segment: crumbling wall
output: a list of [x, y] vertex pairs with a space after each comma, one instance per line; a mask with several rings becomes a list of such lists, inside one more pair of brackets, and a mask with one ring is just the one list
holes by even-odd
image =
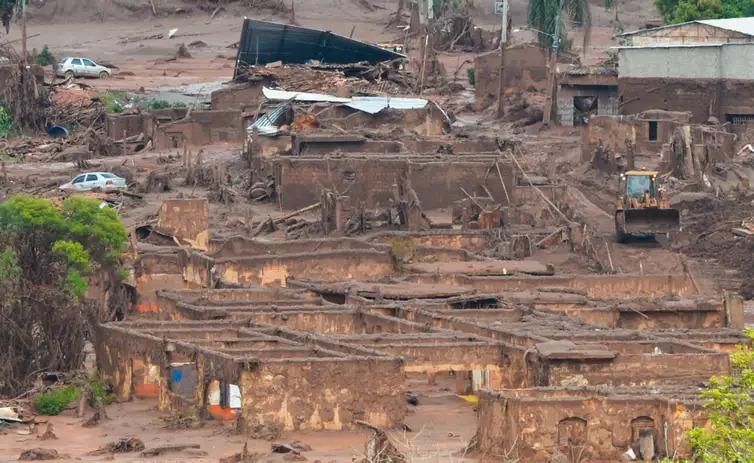
[[241, 142], [246, 139], [241, 110], [227, 110], [225, 111], [193, 111], [188, 119], [184, 119], [160, 125], [155, 129], [154, 144], [156, 149], [182, 148], [186, 143], [191, 146], [201, 146], [223, 142], [229, 142], [234, 143]]
[[754, 115], [754, 88], [749, 81], [709, 79], [645, 78], [619, 78], [619, 91], [623, 96], [623, 102], [620, 110], [621, 114], [634, 114], [650, 109], [659, 109], [668, 111], [687, 112], [692, 113], [691, 123], [706, 123], [712, 115], [722, 123], [726, 122], [728, 115]]
[[237, 110], [241, 110], [248, 106], [258, 105], [262, 92], [263, 82], [247, 82], [249, 83], [236, 84], [213, 91], [210, 96], [210, 109], [216, 111]]
[[209, 231], [209, 216], [208, 201], [204, 199], [177, 199], [175, 200], [168, 200], [163, 203], [158, 213], [157, 229], [170, 234], [181, 243], [202, 251], [208, 251]]
[[375, 114], [371, 114], [343, 106], [334, 106], [324, 110], [317, 115], [317, 119], [321, 126], [335, 125], [344, 130], [365, 129], [363, 128], [376, 129], [390, 124], [414, 132], [419, 135], [428, 137], [445, 135], [447, 120], [445, 115], [437, 107], [434, 103], [430, 102], [424, 108], [416, 109], [385, 109]]
[[395, 360], [349, 358], [324, 361], [308, 360], [266, 361], [251, 370], [242, 372], [241, 384], [244, 391], [242, 416], [244, 426], [250, 428], [258, 425], [276, 427], [286, 431], [309, 430], [337, 430], [354, 428], [356, 420], [362, 420], [383, 428], [396, 428], [403, 425], [406, 412], [406, 403], [404, 394], [405, 377], [401, 370], [401, 361]]
[[590, 297], [601, 298], [628, 297], [661, 297], [673, 295], [684, 295], [696, 293], [691, 282], [686, 275], [605, 275], [555, 276], [497, 277], [492, 276], [478, 277], [470, 277], [455, 275], [445, 275], [417, 274], [408, 276], [407, 281], [422, 283], [437, 283], [472, 287], [480, 291], [491, 293], [506, 291], [533, 290], [545, 287], [567, 287], [586, 291]]
[[[697, 423], [704, 424], [704, 416], [700, 405], [683, 403], [664, 397], [642, 396], [640, 389], [635, 395], [609, 396], [589, 390], [571, 389], [538, 389], [529, 391], [481, 392], [477, 433], [478, 448], [483, 454], [502, 455], [524, 462], [555, 461], [572, 461], [573, 456], [580, 456], [577, 461], [619, 461], [628, 448], [632, 448], [637, 456], [643, 450], [646, 461], [665, 454], [681, 458], [688, 455], [682, 434]], [[666, 435], [665, 422], [668, 426]]]
[[390, 244], [395, 240], [409, 239], [418, 246], [439, 247], [461, 249], [473, 252], [487, 249], [490, 236], [487, 232], [473, 231], [455, 231], [451, 233], [435, 230], [424, 232], [390, 232], [378, 234], [373, 236], [369, 241]]
[[[595, 165], [601, 164], [605, 170], [615, 170], [615, 156], [628, 156], [630, 148], [632, 156], [648, 156], [656, 158], [660, 154], [664, 164], [663, 169], [669, 171], [674, 169], [677, 156], [673, 151], [672, 143], [677, 134], [681, 133], [688, 137], [688, 143], [702, 170], [715, 163], [728, 161], [734, 154], [736, 135], [717, 126], [696, 124], [691, 125], [692, 114], [687, 112], [672, 112], [661, 110], [649, 110], [638, 114], [625, 116], [598, 116], [591, 118], [588, 126], [582, 130], [582, 162], [594, 161]], [[601, 155], [604, 159], [597, 159]]]
[[333, 281], [353, 279], [378, 279], [393, 274], [393, 262], [389, 253], [363, 250], [348, 250], [313, 253], [231, 259], [216, 260], [216, 275], [234, 283], [249, 283], [262, 286], [285, 286], [288, 276], [315, 279], [322, 281]]
[[373, 247], [362, 240], [344, 237], [336, 240], [328, 239], [306, 239], [280, 242], [262, 241], [241, 236], [236, 236], [231, 238], [214, 241], [210, 241], [210, 252], [214, 258], [224, 258], [276, 254], [294, 254], [321, 251], [360, 249], [369, 249]]
[[547, 375], [538, 386], [596, 386], [600, 385], [613, 386], [647, 386], [655, 384], [686, 384], [706, 381], [709, 377], [730, 372], [729, 360], [726, 354], [708, 352], [693, 354], [644, 354], [640, 355], [620, 354], [613, 360], [546, 360]]
[[[505, 88], [517, 91], [540, 91], [546, 89], [548, 72], [547, 67], [547, 58], [542, 49], [534, 44], [522, 44], [506, 48]], [[479, 55], [474, 59], [475, 93], [477, 102], [481, 102], [490, 95], [494, 97], [498, 94], [500, 63], [500, 51], [496, 50]]]
[[[574, 104], [574, 99], [578, 97], [597, 97], [597, 116], [610, 115], [617, 114], [618, 110], [619, 96], [617, 86], [614, 82], [613, 85], [573, 85], [561, 84], [557, 94], [557, 111], [559, 123], [565, 126], [583, 125], [582, 121], [576, 120], [576, 114]], [[596, 116], [589, 116], [589, 121]]]
[[138, 296], [136, 310], [143, 314], [163, 312], [160, 306], [160, 300], [157, 294], [161, 289], [182, 289], [186, 286], [183, 277], [183, 267], [178, 255], [174, 252], [141, 253], [135, 263], [135, 272], [136, 288]]
[[504, 181], [509, 192], [513, 190], [514, 176], [512, 165], [498, 158], [491, 157], [486, 161], [467, 159], [460, 157], [439, 161], [408, 160], [404, 157], [400, 158], [353, 158], [321, 159], [303, 158], [274, 160], [280, 203], [284, 209], [298, 209], [312, 204], [312, 198], [319, 197], [319, 188], [335, 188], [339, 191], [348, 191], [348, 196], [354, 201], [364, 201], [366, 208], [374, 208], [380, 205], [386, 206], [393, 197], [393, 185], [407, 174], [424, 210], [441, 208], [463, 197], [461, 186], [471, 194], [486, 196], [482, 184], [488, 188], [497, 201], [504, 201], [505, 193], [494, 165], [497, 160]]

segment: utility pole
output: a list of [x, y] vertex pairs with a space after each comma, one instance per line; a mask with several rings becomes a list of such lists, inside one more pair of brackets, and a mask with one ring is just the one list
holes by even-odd
[[549, 124], [554, 119], [556, 119], [556, 114], [557, 84], [556, 80], [557, 70], [557, 61], [560, 38], [561, 17], [562, 9], [559, 8], [555, 23], [555, 32], [552, 38], [552, 48], [550, 52], [549, 63], [548, 89], [547, 90], [545, 111], [543, 117], [543, 124]]
[[500, 47], [500, 63], [498, 89], [498, 93], [496, 113], [497, 118], [503, 118], [505, 111], [504, 101], [505, 87], [505, 59], [507, 43], [508, 19], [508, 0], [502, 0], [502, 21]]
[[27, 64], [27, 40], [26, 17], [26, 6], [27, 0], [22, 0], [22, 61], [24, 65]]

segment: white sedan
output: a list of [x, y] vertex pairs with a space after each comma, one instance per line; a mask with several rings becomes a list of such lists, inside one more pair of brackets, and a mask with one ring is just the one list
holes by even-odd
[[71, 190], [80, 191], [88, 191], [97, 188], [104, 190], [109, 190], [126, 189], [128, 185], [125, 179], [119, 177], [111, 173], [103, 172], [92, 172], [78, 175], [71, 181], [58, 187], [62, 190], [67, 191]]

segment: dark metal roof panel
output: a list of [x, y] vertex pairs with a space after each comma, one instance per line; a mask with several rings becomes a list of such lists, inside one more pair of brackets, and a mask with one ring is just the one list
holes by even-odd
[[375, 45], [341, 36], [330, 32], [296, 26], [279, 24], [245, 18], [240, 41], [236, 69], [242, 64], [248, 65], [263, 64], [280, 61], [284, 64], [293, 63], [304, 63], [308, 60], [317, 60], [323, 63], [336, 64], [344, 64], [364, 61], [374, 63], [406, 57], [404, 55], [383, 49]]

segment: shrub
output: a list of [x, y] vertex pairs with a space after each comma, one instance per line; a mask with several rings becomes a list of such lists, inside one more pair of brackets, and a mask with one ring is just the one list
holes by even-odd
[[4, 104], [0, 103], [0, 136], [6, 136], [10, 135], [13, 131], [13, 122], [11, 114], [7, 107]]
[[47, 45], [44, 46], [40, 54], [38, 54], [36, 59], [36, 63], [41, 66], [48, 66], [53, 64], [53, 58], [52, 54]]
[[67, 388], [45, 392], [36, 396], [34, 404], [37, 411], [40, 415], [52, 416], [57, 415], [66, 408], [74, 401], [78, 399], [80, 394], [80, 389], [75, 387], [67, 387]]
[[107, 385], [104, 381], [100, 380], [96, 380], [89, 383], [95, 396], [101, 398], [104, 404], [108, 405], [112, 404], [115, 400], [116, 396], [114, 392], [110, 391]]
[[124, 95], [120, 92], [107, 92], [101, 99], [103, 103], [106, 107], [109, 114], [121, 113], [123, 110], [123, 103]]
[[475, 68], [471, 67], [467, 69], [467, 76], [469, 84], [471, 87], [475, 87]]

